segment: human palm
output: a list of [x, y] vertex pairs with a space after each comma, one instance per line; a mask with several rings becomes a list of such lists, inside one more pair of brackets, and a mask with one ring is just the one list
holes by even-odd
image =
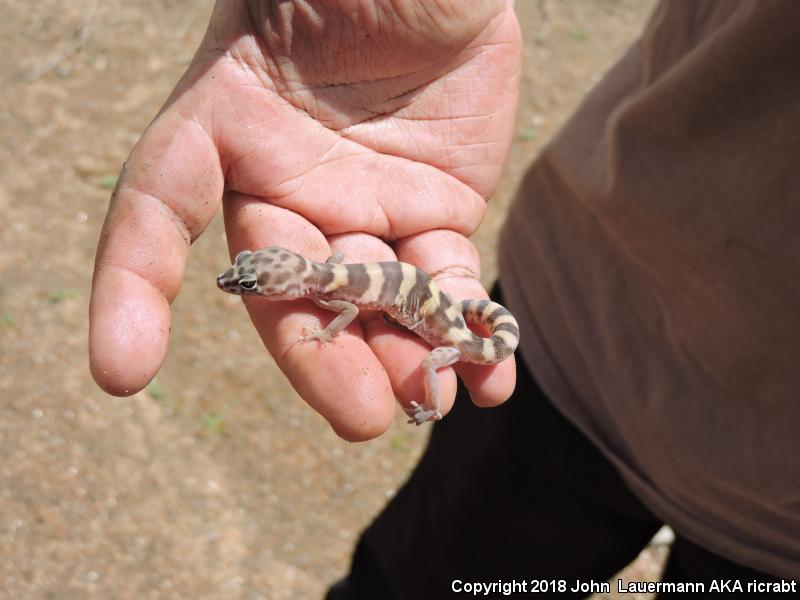
[[[397, 259], [410, 262], [435, 276], [442, 288], [456, 298], [486, 297], [478, 280], [479, 258], [468, 238], [483, 217], [485, 200], [496, 184], [508, 149], [515, 108], [519, 66], [519, 31], [509, 2], [318, 0], [314, 2], [219, 1], [206, 36], [188, 70], [125, 164], [99, 243], [92, 297], [90, 347], [92, 374], [109, 393], [128, 395], [144, 387], [164, 360], [169, 328], [169, 304], [178, 293], [189, 245], [208, 224], [223, 197], [230, 252], [281, 244], [319, 261], [338, 249], [348, 262]], [[339, 434], [349, 439], [367, 439], [383, 432], [392, 420], [395, 396], [406, 406], [425, 395], [419, 365], [429, 350], [422, 341], [367, 314], [329, 345], [293, 343], [317, 321], [331, 318], [309, 302], [270, 303], [256, 299], [245, 304], [266, 346], [302, 397], [325, 417]], [[494, 405], [506, 399], [515, 385], [513, 359], [494, 366], [456, 365], [477, 404]], [[455, 375], [450, 368], [440, 371], [444, 413], [455, 395]]]

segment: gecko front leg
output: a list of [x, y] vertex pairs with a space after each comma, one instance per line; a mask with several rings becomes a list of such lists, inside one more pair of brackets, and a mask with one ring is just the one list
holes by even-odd
[[357, 306], [353, 303], [341, 300], [337, 300], [327, 301], [318, 299], [314, 299], [315, 304], [322, 308], [339, 313], [333, 321], [325, 328], [309, 333], [300, 339], [297, 343], [318, 340], [324, 345], [331, 340], [344, 329], [357, 317], [359, 310]]
[[412, 410], [408, 412], [410, 418], [408, 422], [418, 425], [430, 420], [439, 420], [443, 417], [440, 412], [440, 396], [439, 381], [436, 372], [439, 369], [457, 362], [461, 356], [461, 351], [455, 347], [437, 347], [424, 359], [421, 365], [424, 374], [425, 392], [425, 404], [421, 405], [413, 400], [411, 403]]
[[[319, 299], [313, 299], [316, 305], [322, 308], [339, 313], [335, 318], [326, 328], [308, 333], [297, 342], [297, 343], [318, 340], [324, 345], [334, 337], [355, 319], [359, 312], [358, 307], [352, 303], [342, 300], [335, 300], [327, 301]], [[325, 262], [328, 264], [338, 264], [342, 263], [344, 257], [341, 252], [335, 250]]]

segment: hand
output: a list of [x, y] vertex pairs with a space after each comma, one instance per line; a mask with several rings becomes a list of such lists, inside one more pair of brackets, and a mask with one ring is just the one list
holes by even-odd
[[[400, 259], [433, 274], [443, 289], [457, 299], [487, 297], [478, 280], [479, 258], [468, 238], [482, 220], [486, 199], [496, 184], [510, 143], [518, 87], [520, 42], [518, 26], [510, 2], [502, 0], [471, 3], [423, 0], [308, 0], [304, 2], [218, 0], [207, 33], [188, 70], [132, 152], [119, 179], [98, 245], [90, 313], [90, 365], [97, 383], [110, 394], [125, 395], [141, 390], [160, 368], [166, 352], [170, 322], [169, 305], [178, 293], [190, 244], [203, 232], [223, 198], [230, 253], [280, 244], [316, 260], [325, 260], [335, 249], [343, 252], [346, 262]], [[332, 315], [308, 302], [273, 303], [254, 298], [245, 305], [265, 344], [298, 393], [346, 439], [363, 440], [381, 434], [392, 422], [395, 396], [406, 406], [424, 396], [420, 363], [430, 350], [419, 338], [372, 318], [359, 319], [330, 344], [295, 344], [310, 320], [330, 321]], [[456, 365], [478, 405], [502, 403], [514, 389], [515, 369], [512, 358], [496, 366]], [[444, 411], [453, 405], [455, 376], [450, 367], [439, 372]]]

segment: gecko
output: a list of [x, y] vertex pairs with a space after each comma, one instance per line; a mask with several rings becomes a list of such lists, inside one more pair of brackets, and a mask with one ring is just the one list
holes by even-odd
[[[342, 264], [342, 254], [334, 253], [325, 263], [315, 262], [282, 247], [273, 246], [257, 251], [244, 250], [236, 256], [231, 267], [217, 277], [217, 285], [222, 291], [243, 296], [254, 295], [277, 301], [303, 298], [311, 300], [320, 307], [339, 314], [326, 327], [300, 338], [299, 342], [318, 341], [324, 345], [329, 342], [357, 317], [360, 309], [382, 311], [389, 322], [410, 330], [432, 346], [432, 351], [421, 363], [425, 387], [425, 398], [423, 404], [413, 401], [407, 410], [409, 422], [417, 425], [442, 418], [437, 370], [459, 361], [481, 364], [497, 364], [512, 355], [519, 342], [519, 328], [513, 315], [500, 304], [484, 299], [455, 301], [442, 291], [428, 274], [411, 264], [396, 261]], [[490, 337], [481, 337], [472, 332], [467, 323], [479, 325], [490, 331]]]

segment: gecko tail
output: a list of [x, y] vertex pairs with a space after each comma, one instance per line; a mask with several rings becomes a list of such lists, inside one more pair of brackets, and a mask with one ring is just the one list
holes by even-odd
[[461, 304], [461, 312], [467, 322], [474, 325], [478, 325], [488, 330], [491, 337], [487, 339], [494, 347], [494, 362], [500, 362], [512, 354], [518, 346], [520, 333], [517, 321], [507, 309], [498, 303], [488, 300], [463, 300]]

